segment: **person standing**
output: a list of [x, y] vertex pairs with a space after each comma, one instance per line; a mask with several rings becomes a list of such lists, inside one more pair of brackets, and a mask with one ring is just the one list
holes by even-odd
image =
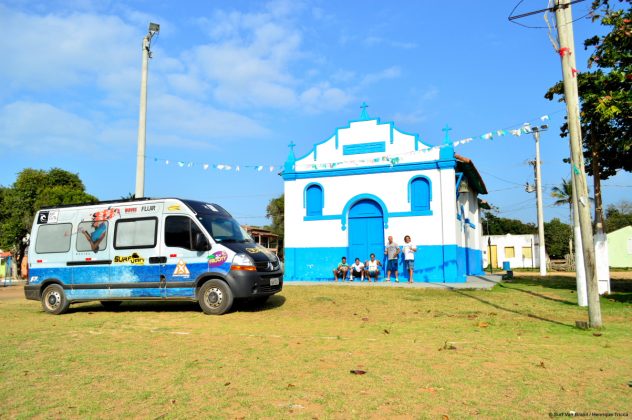
[[385, 255], [387, 255], [387, 282], [391, 282], [390, 281], [391, 272], [394, 272], [395, 278], [395, 282], [399, 282], [398, 275], [398, 257], [400, 250], [398, 244], [394, 242], [392, 236], [388, 236], [388, 243], [385, 250]]
[[413, 283], [414, 261], [415, 257], [415, 253], [417, 249], [411, 242], [411, 237], [407, 234], [404, 239], [405, 243], [403, 248], [404, 256], [404, 263], [405, 269], [408, 271], [409, 277], [408, 283]]

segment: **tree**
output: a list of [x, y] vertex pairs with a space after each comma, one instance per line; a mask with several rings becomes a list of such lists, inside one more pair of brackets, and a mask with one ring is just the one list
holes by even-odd
[[564, 258], [569, 251], [569, 244], [568, 239], [572, 233], [571, 227], [565, 223], [561, 222], [559, 218], [553, 218], [549, 223], [544, 223], [546, 250], [550, 258]]
[[12, 187], [0, 187], [0, 248], [11, 250], [19, 271], [23, 257], [28, 244], [28, 237], [35, 214], [41, 207], [72, 204], [94, 203], [99, 200], [95, 197], [86, 193], [84, 184], [77, 175], [55, 167], [49, 171], [29, 169], [20, 172]]
[[569, 205], [569, 217], [572, 224], [572, 184], [570, 180], [562, 179], [562, 183], [558, 186], [553, 187], [551, 190], [551, 196], [557, 200], [553, 204], [556, 206]]
[[607, 207], [606, 214], [606, 220], [607, 232], [609, 233], [622, 228], [628, 226], [632, 225], [632, 204], [628, 201], [623, 201], [616, 205], [611, 205]]
[[486, 212], [482, 222], [484, 228], [484, 232], [488, 235], [522, 234], [532, 234], [537, 233], [537, 226], [532, 223], [523, 223], [521, 220], [498, 217], [488, 212]]
[[272, 219], [272, 224], [270, 228], [273, 232], [279, 235], [279, 239], [282, 240], [284, 235], [284, 193], [282, 195], [276, 198], [271, 199], [266, 209], [266, 216], [268, 219]]

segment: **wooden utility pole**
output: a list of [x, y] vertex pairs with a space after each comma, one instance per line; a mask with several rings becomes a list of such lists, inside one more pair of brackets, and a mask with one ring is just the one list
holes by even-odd
[[578, 212], [581, 234], [588, 293], [588, 302], [589, 324], [592, 328], [602, 328], [602, 321], [599, 298], [597, 277], [595, 270], [595, 258], [592, 227], [589, 204], [589, 200], [582, 147], [578, 97], [577, 71], [574, 67], [574, 59], [570, 58], [574, 51], [574, 46], [572, 42], [572, 21], [570, 0], [558, 0], [555, 9], [559, 42], [559, 52], [561, 59], [563, 77], [564, 93], [567, 111], [570, 140], [572, 174], [578, 201]]

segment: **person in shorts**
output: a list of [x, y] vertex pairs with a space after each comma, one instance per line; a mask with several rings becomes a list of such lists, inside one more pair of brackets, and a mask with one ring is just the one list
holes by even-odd
[[408, 283], [413, 283], [414, 263], [415, 257], [415, 253], [417, 249], [411, 242], [411, 237], [407, 234], [404, 239], [405, 244], [403, 248], [404, 256], [404, 266], [406, 271], [407, 269], [409, 276]]
[[371, 252], [370, 256], [370, 260], [366, 261], [365, 266], [365, 275], [367, 276], [367, 280], [371, 282], [372, 278], [374, 282], [378, 281], [380, 272], [380, 266], [382, 266], [381, 262], [375, 258], [375, 254]]
[[339, 278], [343, 280], [347, 277], [348, 269], [349, 271], [349, 266], [347, 263], [346, 257], [343, 256], [341, 259], [341, 263], [338, 264], [338, 265], [333, 271], [335, 281], [337, 282]]
[[360, 278], [360, 282], [364, 280], [364, 264], [361, 263], [359, 258], [355, 258], [355, 262], [351, 267], [349, 271], [350, 271], [349, 279], [350, 281], [354, 281], [354, 279]]
[[391, 282], [390, 281], [391, 272], [394, 272], [395, 278], [395, 282], [399, 282], [398, 275], [398, 257], [400, 250], [398, 244], [394, 242], [392, 236], [388, 236], [388, 243], [384, 252], [385, 255], [387, 255], [387, 282]]

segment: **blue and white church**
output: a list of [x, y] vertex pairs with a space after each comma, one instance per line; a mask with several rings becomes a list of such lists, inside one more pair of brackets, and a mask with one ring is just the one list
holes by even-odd
[[[414, 278], [416, 282], [454, 283], [466, 281], [466, 276], [482, 274], [482, 250], [478, 195], [488, 193], [482, 179], [471, 160], [455, 154], [446, 126], [443, 144], [434, 147], [421, 141], [417, 134], [409, 134], [397, 129], [392, 122], [381, 122], [379, 118], [370, 118], [364, 103], [359, 120], [350, 121], [347, 126], [336, 129], [331, 137], [314, 145], [310, 151], [301, 157], [295, 157], [293, 143], [283, 171], [285, 202], [285, 279], [291, 281], [332, 280], [332, 271], [344, 255], [351, 265], [356, 257], [365, 262], [373, 252], [384, 263], [384, 250], [389, 235], [402, 247], [405, 235], [410, 235], [416, 248]], [[400, 280], [407, 280], [400, 253]]]

